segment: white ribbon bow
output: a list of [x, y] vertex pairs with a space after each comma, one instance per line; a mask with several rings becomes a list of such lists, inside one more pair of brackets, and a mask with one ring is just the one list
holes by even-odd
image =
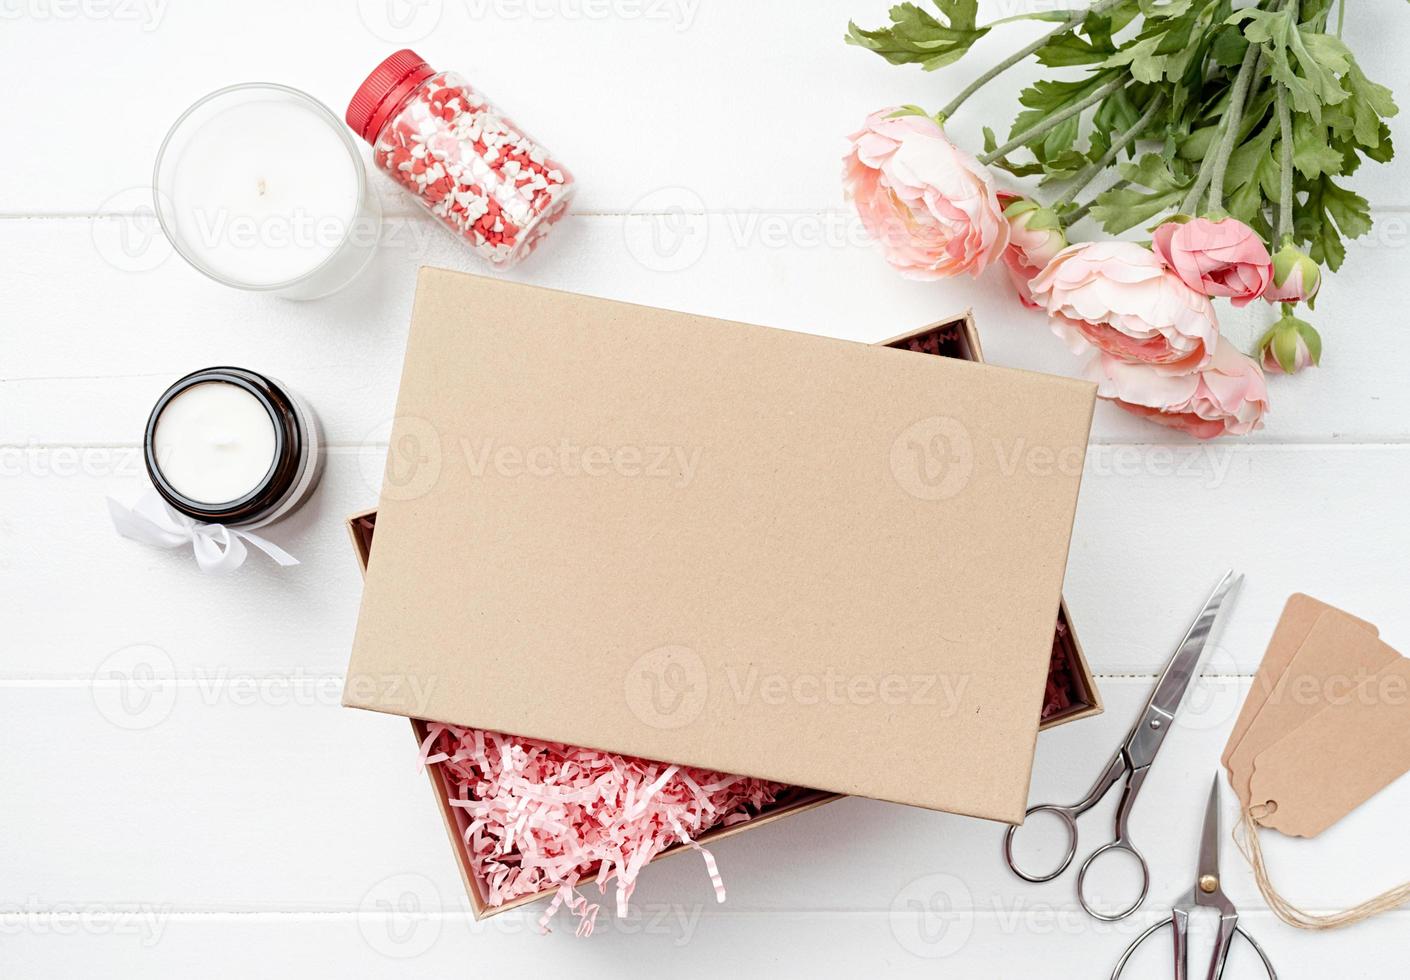
[[192, 548], [197, 564], [203, 572], [214, 573], [230, 572], [239, 567], [248, 555], [245, 541], [259, 549], [281, 566], [290, 566], [300, 564], [296, 558], [266, 539], [248, 531], [198, 521], [174, 510], [153, 490], [148, 490], [133, 506], [127, 507], [109, 496], [108, 501], [110, 515], [116, 530], [122, 536], [142, 543], [164, 548], [174, 548], [189, 544]]

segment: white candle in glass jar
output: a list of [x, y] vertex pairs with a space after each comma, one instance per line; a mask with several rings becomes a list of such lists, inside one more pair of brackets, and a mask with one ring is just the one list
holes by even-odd
[[290, 389], [274, 379], [241, 367], [213, 367], [194, 372], [176, 381], [163, 394], [149, 415], [144, 442], [146, 469], [156, 491], [170, 508], [197, 521], [249, 529], [262, 526], [286, 517], [310, 497], [321, 471], [322, 450], [320, 429], [314, 412]]
[[198, 384], [179, 393], [166, 404], [153, 429], [153, 449], [162, 474], [176, 491], [194, 501], [212, 505], [239, 500], [257, 489], [272, 469], [276, 454], [275, 424], [264, 404], [247, 390], [232, 384], [213, 381]]
[[155, 180], [158, 217], [177, 251], [196, 268], [218, 281], [245, 289], [266, 290], [294, 298], [313, 298], [339, 289], [363, 268], [375, 248], [380, 215], [375, 196], [368, 190], [361, 155], [342, 123], [325, 106], [303, 93], [277, 85], [244, 85], [218, 91], [199, 101], [175, 123], [159, 155]]

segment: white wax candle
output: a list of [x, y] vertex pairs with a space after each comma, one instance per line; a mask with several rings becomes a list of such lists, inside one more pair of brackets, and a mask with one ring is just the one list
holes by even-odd
[[329, 259], [347, 237], [358, 211], [361, 172], [346, 139], [314, 105], [273, 92], [212, 103], [210, 112], [187, 121], [170, 168], [170, 180], [163, 188], [175, 226], [174, 234], [190, 260], [236, 285], [265, 287], [302, 277]]
[[153, 431], [153, 449], [161, 474], [178, 493], [202, 504], [222, 504], [241, 498], [261, 485], [274, 463], [276, 448], [275, 422], [259, 399], [238, 385], [217, 381], [197, 384], [177, 394], [164, 406]]

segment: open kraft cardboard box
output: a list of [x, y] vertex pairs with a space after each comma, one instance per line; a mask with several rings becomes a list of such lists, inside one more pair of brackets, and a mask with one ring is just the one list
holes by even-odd
[[[1046, 730], [1098, 714], [1103, 710], [1100, 695], [1064, 603], [1060, 601], [1049, 683], [1064, 689], [1068, 705], [1041, 718], [1040, 729]], [[553, 890], [527, 895], [497, 906], [487, 906], [481, 887], [472, 871], [463, 841], [467, 825], [465, 810], [449, 805], [450, 793], [439, 766], [431, 765], [426, 770], [466, 889], [473, 915], [478, 919], [504, 912], [552, 896]], [[883, 342], [882, 346], [964, 360], [983, 361], [979, 338], [971, 314], [965, 313]], [[732, 826], [716, 828], [702, 835], [698, 843], [708, 846], [725, 838], [840, 799], [844, 794], [799, 788], [785, 795], [752, 820]], [[372, 509], [349, 516], [347, 526], [358, 560], [365, 576], [370, 558], [377, 511]], [[411, 723], [417, 746], [427, 737], [425, 721], [412, 718]], [[662, 853], [659, 857], [681, 853], [687, 849], [680, 844]]]

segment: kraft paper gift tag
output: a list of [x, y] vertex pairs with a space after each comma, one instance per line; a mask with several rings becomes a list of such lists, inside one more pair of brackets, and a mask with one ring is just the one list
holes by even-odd
[[[1232, 755], [1286, 670], [1288, 665], [1322, 614], [1330, 611], [1354, 619], [1335, 607], [1305, 594], [1295, 593], [1287, 600], [1254, 679], [1231, 733], [1220, 762], [1228, 769]], [[1377, 634], [1377, 627], [1358, 619], [1356, 621], [1373, 634]]]
[[1253, 764], [1251, 791], [1256, 824], [1295, 837], [1315, 837], [1410, 770], [1410, 660], [1399, 659], [1258, 754]]
[[1284, 899], [1272, 882], [1261, 849], [1259, 827], [1266, 827], [1294, 837], [1315, 837], [1410, 770], [1410, 660], [1401, 658], [1258, 754], [1253, 763], [1251, 791], [1255, 800], [1263, 801], [1243, 810], [1235, 837], [1250, 863], [1257, 883], [1271, 910], [1284, 922], [1303, 929], [1322, 931], [1343, 927], [1400, 907], [1410, 900], [1410, 881], [1348, 909], [1329, 913], [1311, 913]]
[[1251, 803], [1250, 784], [1256, 758], [1259, 754], [1337, 700], [1348, 696], [1364, 681], [1401, 658], [1399, 654], [1385, 643], [1362, 621], [1333, 609], [1321, 613], [1239, 742], [1227, 756], [1230, 782], [1246, 811]]

